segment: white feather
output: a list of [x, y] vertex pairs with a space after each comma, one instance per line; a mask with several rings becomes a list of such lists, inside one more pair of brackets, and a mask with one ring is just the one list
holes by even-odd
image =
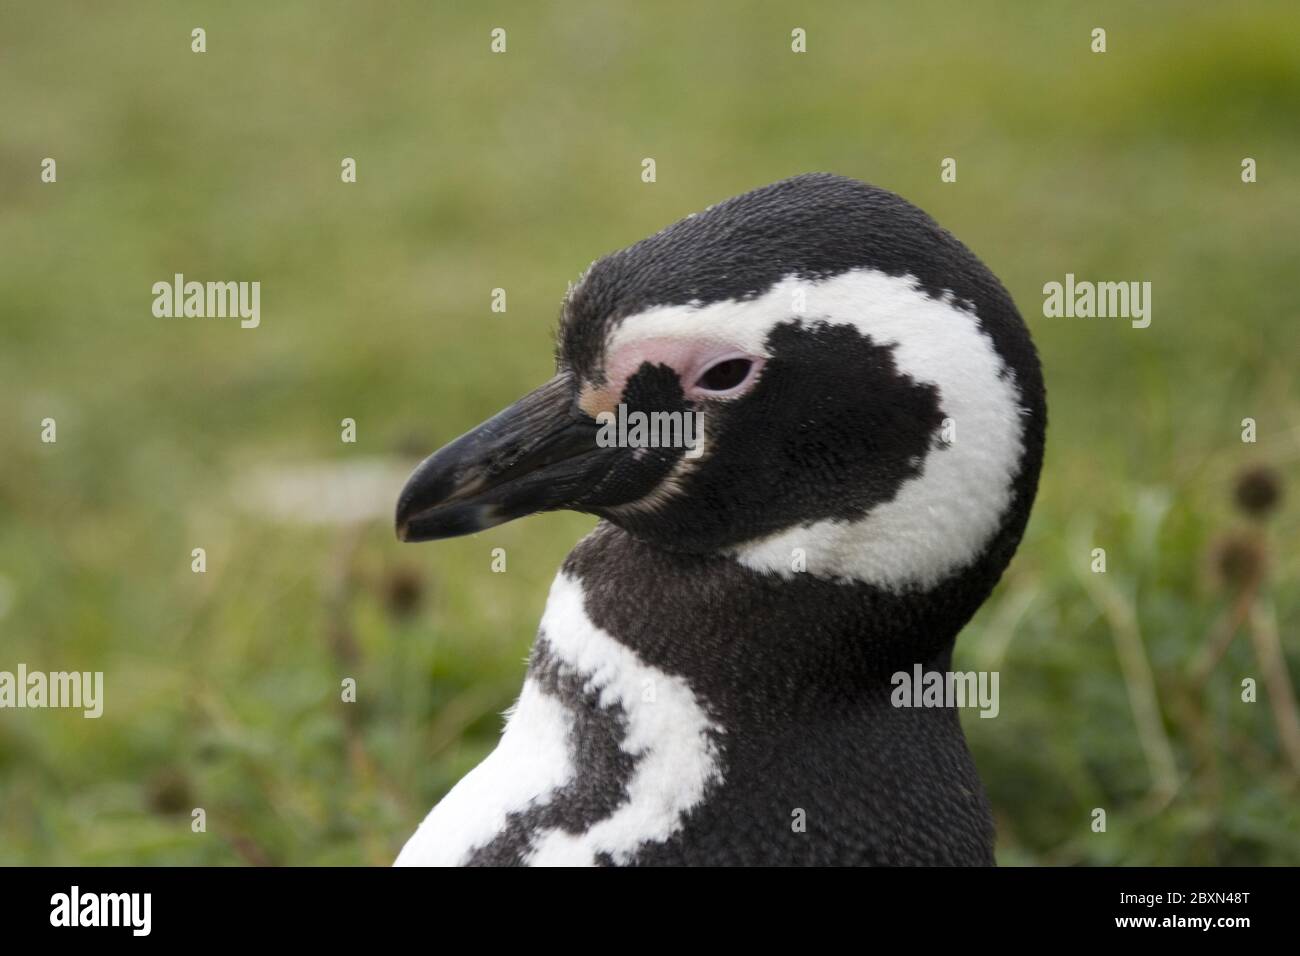
[[[578, 835], [551, 828], [535, 834], [527, 862], [534, 865], [593, 865], [599, 853], [625, 863], [642, 844], [665, 841], [679, 828], [687, 811], [702, 800], [710, 783], [720, 778], [715, 726], [684, 680], [649, 665], [587, 618], [581, 582], [561, 572], [553, 583], [540, 627], [554, 657], [581, 676], [604, 708], [620, 707], [627, 723], [623, 749], [637, 758], [625, 801], [610, 815]], [[573, 720], [565, 705], [529, 679], [507, 722], [500, 745], [432, 810], [397, 858], [396, 865], [454, 865], [466, 862], [476, 848], [486, 845], [505, 826], [508, 816], [548, 802], [575, 776], [570, 751]]]
[[598, 691], [601, 706], [619, 705], [625, 715], [628, 731], [621, 747], [638, 758], [628, 789], [628, 798], [614, 813], [579, 835], [556, 829], [540, 835], [529, 862], [535, 865], [591, 865], [599, 854], [607, 854], [617, 862], [626, 862], [642, 844], [664, 842], [680, 827], [685, 813], [703, 799], [709, 784], [721, 777], [714, 735], [720, 732], [684, 680], [646, 664], [634, 652], [594, 625], [586, 615], [582, 587], [577, 580], [561, 573], [553, 584], [541, 626], [556, 655], [588, 679], [588, 686]]
[[429, 813], [395, 860], [397, 866], [443, 866], [464, 864], [475, 849], [489, 842], [505, 825], [508, 814], [525, 810], [532, 804], [549, 800], [555, 790], [573, 778], [569, 747], [572, 719], [560, 700], [542, 692], [534, 681], [526, 679], [518, 702], [510, 712], [501, 740], [496, 749], [465, 777]]

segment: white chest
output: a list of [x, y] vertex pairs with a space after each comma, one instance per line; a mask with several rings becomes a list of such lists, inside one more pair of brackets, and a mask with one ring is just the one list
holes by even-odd
[[[529, 673], [497, 748], [432, 810], [398, 856], [397, 865], [460, 865], [494, 848], [529, 865], [592, 865], [600, 860], [627, 863], [641, 846], [666, 840], [681, 827], [684, 817], [722, 777], [717, 744], [721, 732], [684, 680], [654, 668], [591, 622], [586, 613], [581, 583], [561, 572], [553, 584], [540, 628], [550, 666], [546, 673]], [[601, 788], [600, 799], [592, 801], [592, 788]], [[619, 753], [593, 753], [604, 747]], [[601, 733], [589, 732], [598, 723]]]

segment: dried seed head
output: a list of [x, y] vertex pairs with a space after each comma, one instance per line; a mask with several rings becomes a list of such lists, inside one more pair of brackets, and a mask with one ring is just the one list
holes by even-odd
[[425, 588], [419, 572], [409, 567], [397, 567], [385, 574], [383, 585], [385, 602], [388, 609], [395, 617], [407, 617], [417, 610], [423, 599]]
[[1240, 532], [1230, 532], [1216, 539], [1210, 546], [1211, 566], [1216, 582], [1235, 592], [1240, 590], [1251, 582], [1260, 580], [1267, 562], [1267, 556], [1264, 546], [1256, 535]]
[[1249, 468], [1238, 474], [1235, 489], [1235, 499], [1239, 508], [1252, 518], [1263, 519], [1276, 509], [1282, 497], [1282, 482], [1280, 474], [1270, 466], [1262, 465]]

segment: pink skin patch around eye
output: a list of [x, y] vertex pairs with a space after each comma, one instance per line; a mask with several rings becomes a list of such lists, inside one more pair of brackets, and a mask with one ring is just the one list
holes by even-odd
[[[724, 400], [740, 396], [754, 386], [766, 357], [749, 354], [726, 342], [708, 339], [654, 338], [630, 342], [606, 360], [606, 384], [597, 389], [589, 385], [584, 387], [579, 404], [592, 418], [604, 411], [614, 411], [619, 403], [628, 379], [647, 363], [653, 366], [666, 365], [675, 370], [688, 400]], [[717, 391], [696, 387], [700, 377], [713, 366], [734, 359], [745, 359], [752, 363], [747, 376], [733, 388]]]

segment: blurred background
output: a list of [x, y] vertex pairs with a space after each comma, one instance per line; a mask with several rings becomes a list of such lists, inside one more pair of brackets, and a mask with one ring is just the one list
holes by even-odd
[[[999, 589], [958, 642], [957, 667], [1000, 670], [1001, 716], [962, 718], [996, 811], [1002, 864], [1300, 864], [1300, 755], [1296, 738], [1300, 412], [1296, 283], [1300, 233], [1300, 12], [1290, 0], [1243, 4], [669, 3], [4, 3], [0, 19], [0, 669], [105, 671], [105, 712], [0, 711], [0, 864], [387, 864], [431, 805], [494, 745], [558, 563], [593, 520], [565, 514], [538, 516], [463, 539], [416, 547], [394, 541], [390, 509], [413, 463], [551, 375], [553, 326], [566, 285], [592, 260], [723, 198], [798, 172], [830, 169], [892, 189], [924, 208], [978, 253], [1015, 296], [1043, 354], [1052, 420], [1041, 492], [1026, 539]], [[155, 319], [151, 286], [180, 272], [189, 279], [261, 281], [261, 327], [244, 331], [234, 319]], [[1077, 278], [1152, 282], [1153, 324], [1042, 317], [1043, 284]], [[507, 29], [507, 54], [489, 53], [491, 28]], [[942, 158], [958, 159], [958, 182], [940, 182]], [[1107, 29], [1107, 53], [1090, 52], [1092, 28]], [[40, 182], [43, 158], [57, 159], [57, 184]], [[1241, 182], [1242, 158], [1258, 161], [1258, 183]], [[507, 289], [508, 312], [491, 312], [491, 289]], [[342, 158], [357, 160], [357, 183], [340, 182]], [[790, 52], [793, 28], [807, 30], [807, 54]], [[206, 29], [207, 53], [191, 53], [192, 28]], [[1258, 703], [1242, 702], [1242, 679], [1258, 681]], [[207, 833], [190, 832], [194, 807], [207, 811]], [[1107, 573], [1091, 573], [1093, 548], [1106, 549]], [[44, 418], [57, 420], [57, 443], [39, 440]], [[357, 680], [357, 703], [339, 700], [345, 677]], [[644, 157], [656, 159], [657, 183], [640, 181]], [[342, 419], [356, 420], [356, 443], [340, 441]], [[1107, 832], [1092, 832], [1093, 808], [1107, 810]], [[505, 575], [490, 570], [496, 547], [509, 555]], [[1257, 442], [1241, 441], [1246, 417], [1257, 421]]]

